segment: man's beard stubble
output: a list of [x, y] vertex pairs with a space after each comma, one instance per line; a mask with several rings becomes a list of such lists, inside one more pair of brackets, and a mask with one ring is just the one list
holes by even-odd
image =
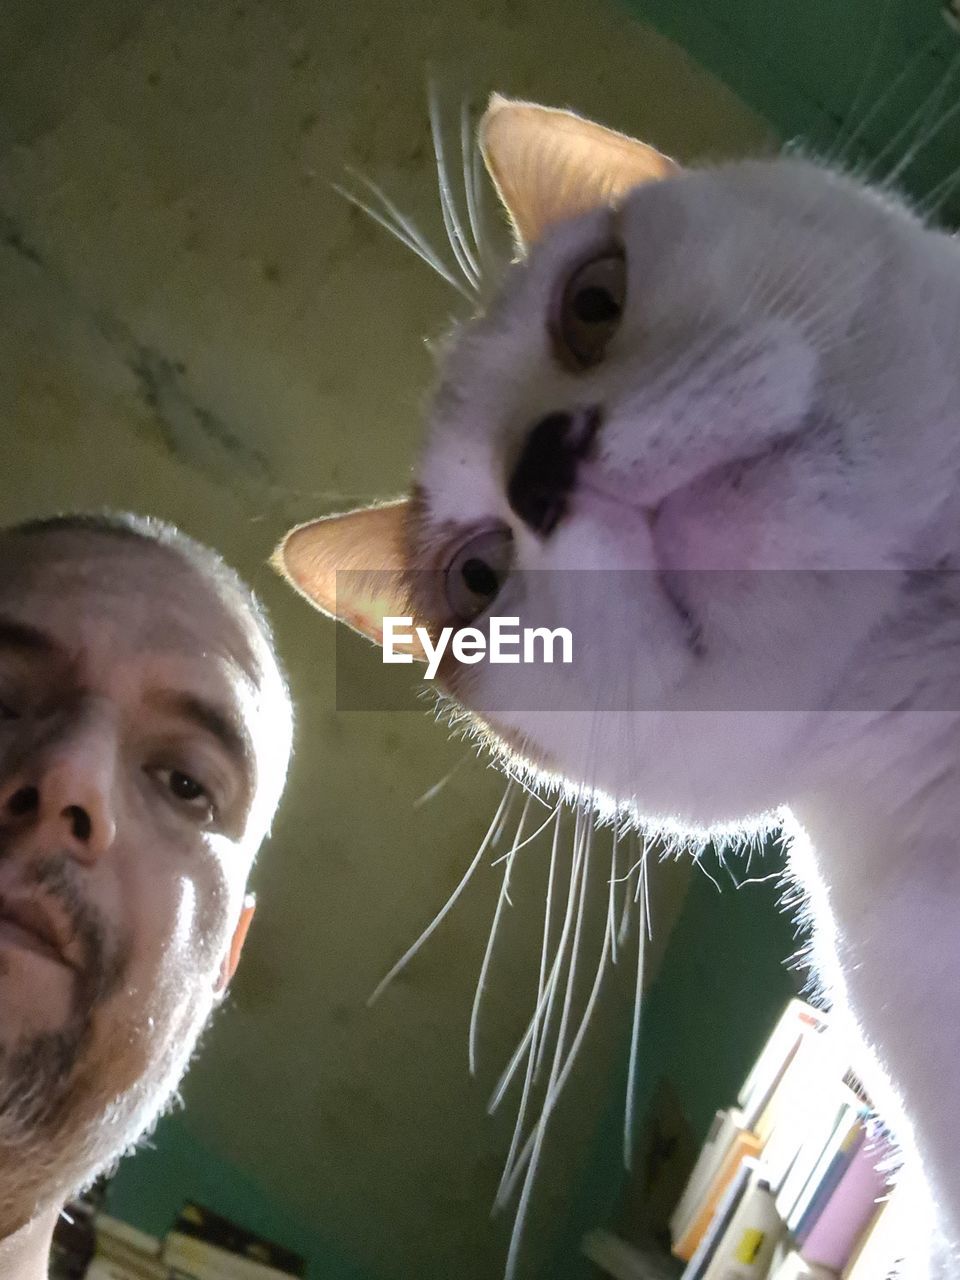
[[16, 888], [21, 892], [53, 903], [68, 920], [79, 955], [78, 969], [73, 973], [70, 1009], [62, 1027], [25, 1036], [11, 1043], [0, 1032], [0, 1147], [16, 1146], [43, 1138], [53, 1139], [83, 1098], [77, 1096], [77, 1069], [92, 1035], [94, 1016], [101, 1005], [120, 988], [129, 962], [130, 944], [109, 928], [101, 912], [84, 897], [77, 883], [77, 873], [68, 854], [57, 854], [31, 864]]
[[[99, 1176], [135, 1147], [179, 1097], [178, 1088], [216, 1002], [213, 977], [203, 970], [190, 973], [196, 982], [168, 981], [154, 992], [144, 992], [141, 1006], [110, 1024], [108, 1011], [97, 1021], [96, 1014], [123, 986], [130, 964], [133, 937], [119, 935], [83, 895], [80, 876], [69, 855], [59, 854], [36, 863], [15, 883], [16, 890], [55, 903], [74, 928], [83, 962], [78, 966], [69, 1013], [62, 1027], [5, 1044], [0, 1025], [0, 1240], [51, 1204], [58, 1204]], [[6, 849], [0, 832], [0, 867]]]

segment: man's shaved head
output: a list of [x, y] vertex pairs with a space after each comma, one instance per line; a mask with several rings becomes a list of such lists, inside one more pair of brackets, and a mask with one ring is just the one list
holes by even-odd
[[237, 956], [247, 874], [280, 798], [291, 746], [291, 706], [265, 614], [251, 592], [219, 556], [166, 524], [133, 516], [80, 515], [31, 522], [0, 532], [0, 1236], [107, 1167], [149, 1127], [174, 1090]]

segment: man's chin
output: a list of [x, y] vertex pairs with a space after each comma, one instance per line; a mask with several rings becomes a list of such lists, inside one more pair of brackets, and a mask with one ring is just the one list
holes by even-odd
[[74, 1014], [75, 973], [60, 962], [22, 948], [6, 946], [0, 941], [0, 1042], [25, 1035], [53, 1032], [64, 1027]]

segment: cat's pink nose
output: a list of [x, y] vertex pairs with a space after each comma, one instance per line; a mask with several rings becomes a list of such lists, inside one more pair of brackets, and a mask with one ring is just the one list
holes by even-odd
[[544, 537], [549, 536], [565, 513], [569, 496], [575, 487], [579, 465], [589, 454], [601, 422], [600, 411], [596, 406], [569, 412], [557, 412], [547, 415], [530, 429], [507, 484], [507, 497], [512, 510], [532, 531]]

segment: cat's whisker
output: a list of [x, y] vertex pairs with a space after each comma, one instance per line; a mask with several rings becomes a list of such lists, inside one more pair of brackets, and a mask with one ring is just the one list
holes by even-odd
[[453, 907], [476, 870], [491, 843], [504, 811], [510, 802], [515, 787], [510, 779], [493, 820], [474, 857], [463, 876], [441, 909], [426, 928], [377, 985], [367, 1001], [368, 1008], [374, 1003], [390, 983], [406, 966], [436, 930]]
[[525, 826], [531, 803], [529, 796], [524, 804], [513, 845], [509, 852], [504, 870], [500, 892], [494, 913], [475, 992], [471, 1013], [468, 1038], [468, 1066], [471, 1077], [476, 1076], [476, 1048], [480, 1008], [498, 929], [505, 905], [509, 900], [509, 882], [514, 860]]
[[718, 881], [706, 868], [703, 863], [702, 856], [698, 855], [694, 857], [694, 863], [702, 873], [714, 886], [718, 893], [722, 892], [721, 887]]
[[932, 219], [937, 216], [942, 206], [952, 195], [960, 178], [960, 167], [958, 167], [932, 188], [918, 205], [917, 210], [927, 219]]
[[465, 278], [475, 293], [478, 289], [480, 277], [479, 267], [474, 259], [458, 213], [449, 180], [443, 143], [439, 109], [435, 86], [431, 84], [429, 92], [429, 107], [430, 125], [435, 157], [441, 212], [451, 248]]
[[[635, 899], [631, 896], [630, 885], [630, 878], [638, 868], [642, 859], [638, 859], [631, 867], [625, 879], [625, 886], [623, 906], [617, 937], [617, 945], [622, 948], [630, 934], [631, 916], [630, 908]], [[636, 832], [632, 832], [632, 838], [639, 848], [639, 838]]]
[[[543, 1114], [546, 1118], [555, 1108], [571, 1073], [597, 1003], [610, 954], [612, 935], [611, 921], [608, 916], [599, 960], [590, 992], [569, 1050], [563, 1060], [554, 1085], [544, 1102]], [[505, 1192], [507, 1199], [511, 1195], [520, 1175], [530, 1158], [536, 1138], [536, 1129], [529, 1137], [518, 1158]]]
[[[960, 54], [956, 54], [951, 61], [949, 66], [937, 84], [933, 87], [907, 121], [886, 143], [871, 161], [867, 169], [867, 173], [878, 173], [887, 156], [898, 154], [901, 144], [915, 132], [919, 132], [930, 118], [936, 113], [943, 98], [960, 65]], [[892, 173], [880, 183], [887, 187], [893, 180]]]
[[392, 219], [395, 227], [407, 237], [414, 247], [418, 248], [429, 256], [431, 263], [436, 263], [449, 270], [438, 253], [415, 224], [386, 193], [381, 186], [364, 173], [350, 166], [346, 166], [346, 172], [358, 182], [365, 186], [380, 203], [385, 214]]
[[870, 87], [880, 63], [884, 45], [886, 32], [889, 28], [888, 20], [897, 0], [887, 0], [883, 16], [877, 27], [870, 58], [859, 87], [833, 142], [832, 146], [825, 154], [825, 158], [831, 163], [836, 161], [843, 154], [844, 138], [866, 101]]
[[[548, 1003], [552, 1000], [561, 963], [565, 951], [566, 939], [572, 918], [572, 909], [568, 889], [568, 900], [556, 952], [550, 966], [549, 974], [545, 973], [555, 880], [558, 846], [561, 824], [558, 818], [551, 850], [551, 857], [548, 887], [548, 901], [545, 911], [540, 973], [538, 983], [538, 998], [534, 1013], [520, 1042], [498, 1080], [487, 1106], [487, 1114], [493, 1114], [500, 1104], [514, 1076], [525, 1051], [532, 1042], [536, 1046], [534, 1067], [539, 1059], [540, 1028], [543, 1015]], [[571, 877], [570, 885], [572, 890], [573, 881]]]
[[[528, 1030], [529, 1048], [527, 1052], [527, 1065], [510, 1146], [492, 1208], [494, 1214], [504, 1206], [505, 1200], [504, 1192], [511, 1173], [522, 1134], [534, 1078], [539, 1039], [540, 1015], [543, 1010], [549, 933], [560, 823], [559, 816], [552, 843], [548, 877], [540, 967], [538, 979], [538, 995], [535, 1013]], [[523, 1051], [522, 1046], [516, 1060]]]
[[779, 870], [763, 876], [745, 878], [738, 887], [742, 887], [752, 885], [759, 885], [778, 880], [783, 873]]
[[483, 252], [483, 240], [479, 214], [478, 191], [474, 158], [476, 154], [468, 103], [465, 98], [461, 104], [460, 133], [463, 182], [469, 226], [476, 254], [475, 262], [478, 277], [482, 277]]
[[726, 860], [725, 851], [722, 845], [718, 843], [716, 847], [717, 859], [720, 866], [730, 879], [735, 889], [739, 890], [741, 886], [734, 875]]
[[632, 1169], [633, 1137], [635, 1125], [635, 1112], [639, 1055], [639, 1041], [644, 978], [644, 968], [647, 940], [645, 923], [648, 918], [648, 894], [646, 885], [647, 865], [645, 857], [640, 868], [640, 879], [644, 886], [640, 899], [640, 916], [638, 925], [637, 968], [628, 1071], [627, 1089], [624, 1113], [623, 1147], [624, 1167], [628, 1172]]
[[618, 817], [614, 824], [612, 838], [607, 920], [610, 933], [611, 955], [611, 963], [615, 965], [617, 961], [617, 933], [613, 924], [616, 914], [617, 859], [620, 834]]
[[887, 105], [903, 84], [916, 69], [923, 59], [935, 50], [938, 42], [934, 40], [919, 47], [899, 71], [887, 84], [870, 109], [855, 128], [841, 148], [827, 158], [832, 166], [841, 166], [853, 146], [858, 142], [877, 115]]
[[472, 149], [470, 175], [470, 188], [473, 194], [473, 202], [477, 217], [478, 231], [477, 248], [482, 280], [493, 279], [499, 274], [499, 266], [496, 252], [492, 244], [487, 217], [485, 195], [487, 188], [484, 182], [484, 163], [479, 143], [475, 142]]
[[448, 783], [462, 767], [470, 757], [464, 756], [444, 776], [413, 801], [412, 808], [417, 810], [434, 799], [444, 789]]
[[[570, 1016], [582, 927], [588, 875], [592, 824], [588, 822], [583, 852], [582, 867], [577, 878], [577, 917], [572, 943], [561, 1019], [543, 1109], [534, 1131], [532, 1148], [527, 1166], [510, 1240], [504, 1280], [513, 1280], [515, 1273], [531, 1195], [535, 1182], [547, 1127], [558, 1096], [555, 1089], [566, 1037], [566, 1031]], [[512, 1192], [512, 1185], [504, 1192], [508, 1197]]]
[[629, 938], [631, 918], [630, 912], [631, 900], [629, 878], [627, 876], [619, 926], [617, 932], [617, 947], [622, 949]]
[[[554, 821], [562, 806], [562, 800], [560, 800], [545, 820], [532, 834], [528, 836], [518, 845], [492, 862], [490, 866], [495, 867], [536, 840], [539, 835]], [[534, 800], [536, 796], [530, 795], [527, 800]]]
[[887, 176], [881, 185], [888, 188], [894, 184], [897, 180], [914, 162], [919, 154], [926, 149], [929, 145], [942, 131], [946, 124], [955, 118], [960, 111], [960, 99], [952, 107], [941, 116], [937, 123], [912, 145], [894, 168]]
[[[576, 907], [576, 899], [577, 879], [586, 851], [587, 834], [591, 825], [581, 803], [578, 802], [575, 811], [574, 844], [569, 884], [570, 888], [564, 927], [558, 947], [558, 957], [565, 952], [570, 926], [573, 920]], [[542, 1035], [535, 1065], [535, 1079], [539, 1076], [544, 1061], [545, 1051], [549, 1038], [549, 1030], [556, 1004], [555, 997], [559, 984], [560, 967], [555, 970], [544, 1014]]]
[[[525, 1043], [530, 1042], [524, 1084], [507, 1159], [494, 1202], [494, 1211], [497, 1210], [504, 1180], [513, 1161], [524, 1124], [531, 1086], [534, 1081], [534, 1071], [540, 1026], [540, 1015], [543, 1010], [545, 985], [547, 981], [547, 957], [549, 953], [550, 919], [553, 913], [553, 888], [557, 870], [557, 850], [561, 825], [561, 810], [557, 809], [557, 822], [550, 845], [550, 861], [547, 876], [547, 895], [544, 902], [543, 933], [540, 948], [540, 966], [536, 988], [536, 1006], [525, 1038], [516, 1054], [516, 1060], [520, 1061]], [[499, 1091], [490, 1102], [487, 1114], [493, 1114], [513, 1073], [504, 1073]]]
[[345, 199], [359, 209], [398, 240], [432, 269], [468, 301], [474, 303], [476, 298], [452, 273], [433, 251], [405, 231], [411, 225], [404, 219], [400, 226], [391, 221], [389, 217], [375, 208], [356, 194], [338, 184], [333, 184], [333, 189]]

